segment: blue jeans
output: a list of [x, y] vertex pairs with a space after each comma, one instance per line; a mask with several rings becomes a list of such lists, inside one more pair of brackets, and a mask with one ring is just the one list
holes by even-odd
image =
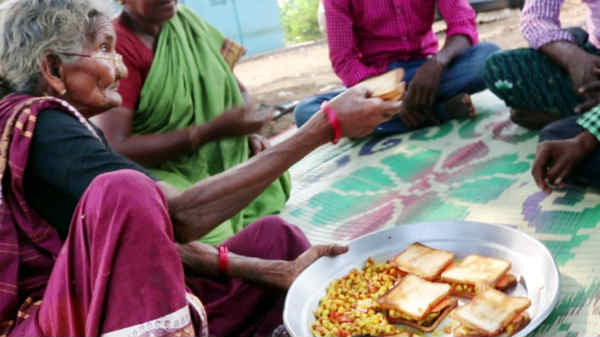
[[[493, 43], [480, 43], [466, 50], [452, 61], [443, 73], [434, 108], [438, 118], [442, 122], [450, 119], [449, 115], [443, 108], [445, 102], [461, 93], [472, 94], [484, 90], [486, 86], [483, 80], [482, 75], [488, 56], [501, 49]], [[299, 128], [319, 110], [322, 102], [330, 100], [346, 90], [342, 89], [309, 98], [303, 101], [294, 110], [296, 124]], [[405, 70], [405, 80], [408, 85], [419, 68], [428, 60], [426, 58], [407, 61], [398, 61], [390, 64], [388, 71], [401, 67]], [[378, 126], [374, 131], [375, 134], [382, 134], [403, 133], [413, 130], [402, 122], [398, 117]]]

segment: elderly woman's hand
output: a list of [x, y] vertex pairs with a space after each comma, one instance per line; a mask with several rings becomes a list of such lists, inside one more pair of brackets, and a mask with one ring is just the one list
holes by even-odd
[[285, 264], [280, 272], [281, 277], [277, 280], [275, 280], [274, 285], [287, 290], [300, 273], [319, 258], [325, 256], [334, 257], [347, 252], [348, 248], [347, 246], [333, 245], [317, 245], [310, 248], [293, 261], [286, 261]]
[[402, 102], [390, 102], [384, 101], [379, 98], [369, 98], [370, 94], [366, 88], [351, 88], [328, 103], [333, 110], [335, 111], [341, 127], [342, 135], [351, 138], [361, 138], [370, 134], [376, 126], [388, 120], [398, 113], [402, 105]]

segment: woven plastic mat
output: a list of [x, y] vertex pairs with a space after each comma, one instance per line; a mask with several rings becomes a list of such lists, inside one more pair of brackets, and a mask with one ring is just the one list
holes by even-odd
[[476, 120], [457, 121], [403, 135], [354, 141], [346, 140], [336, 146], [328, 145], [317, 150], [292, 168], [293, 194], [281, 216], [302, 228], [313, 243], [345, 242], [378, 230], [409, 223], [444, 220], [462, 220], [509, 225], [531, 234], [545, 244], [553, 255], [561, 273], [561, 298], [553, 313], [534, 334], [540, 336], [600, 336], [600, 233], [598, 226], [600, 219], [600, 196], [598, 192], [570, 187], [547, 196], [538, 189], [530, 174], [538, 140], [537, 133], [517, 126], [510, 122], [507, 107], [488, 91], [472, 97], [480, 114]]

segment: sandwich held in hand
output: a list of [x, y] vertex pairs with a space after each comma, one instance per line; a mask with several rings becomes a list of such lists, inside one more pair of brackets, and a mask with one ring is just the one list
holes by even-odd
[[403, 68], [397, 68], [381, 75], [372, 77], [357, 84], [356, 87], [362, 87], [366, 88], [371, 92], [371, 96], [380, 98], [387, 101], [394, 101], [401, 100], [404, 96], [406, 88], [406, 84], [403, 80], [405, 74]]

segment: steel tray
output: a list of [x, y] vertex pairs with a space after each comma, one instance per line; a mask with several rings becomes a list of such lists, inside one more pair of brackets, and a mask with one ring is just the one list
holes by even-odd
[[[531, 332], [547, 318], [558, 301], [560, 284], [559, 272], [549, 251], [543, 244], [523, 232], [507, 226], [468, 222], [440, 222], [403, 225], [371, 234], [349, 242], [349, 253], [333, 258], [324, 257], [318, 260], [299, 275], [290, 288], [286, 298], [284, 312], [284, 323], [292, 337], [304, 337], [313, 336], [310, 328], [314, 321], [314, 313], [321, 298], [325, 296], [327, 286], [334, 280], [344, 276], [354, 268], [361, 268], [368, 257], [372, 257], [376, 261], [383, 261], [392, 257], [414, 242], [419, 242], [435, 248], [453, 251], [460, 259], [469, 254], [478, 254], [506, 259], [512, 263], [511, 273], [515, 274], [519, 281], [517, 287], [510, 291], [510, 295], [530, 297], [532, 303], [528, 311], [532, 319], [530, 323], [515, 336], [525, 336]], [[446, 319], [432, 334], [437, 337], [444, 336], [443, 329], [450, 319]]]

